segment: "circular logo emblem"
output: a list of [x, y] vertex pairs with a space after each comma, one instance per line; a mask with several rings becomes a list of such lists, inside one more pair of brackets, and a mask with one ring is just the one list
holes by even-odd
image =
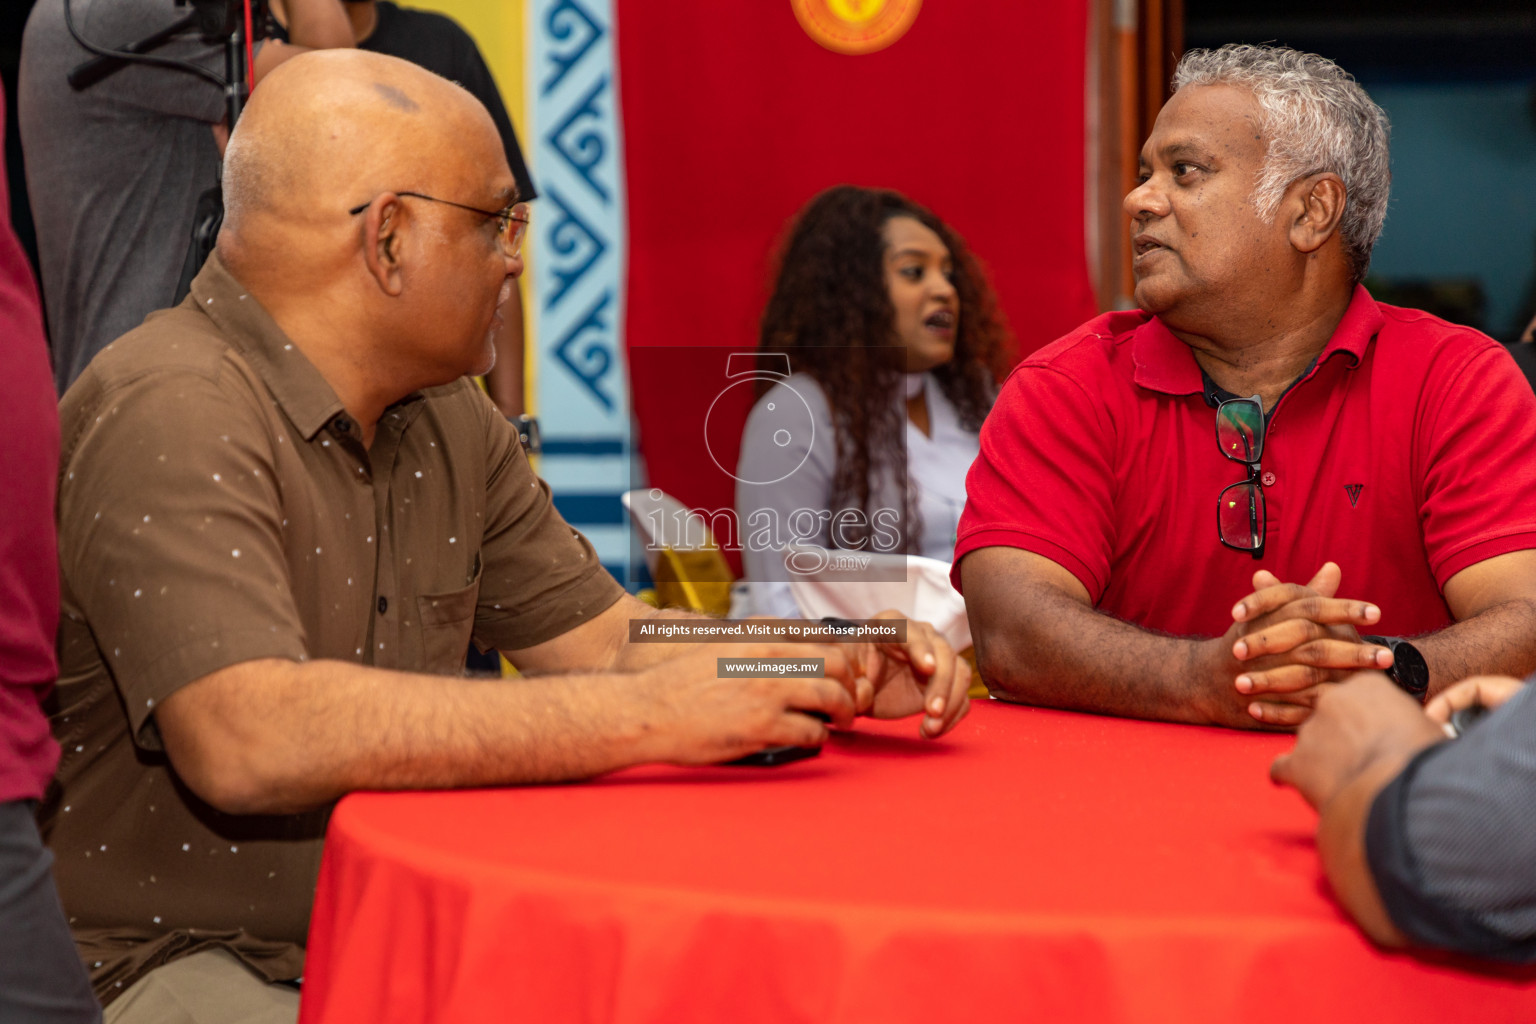
[[792, 460], [792, 452], [779, 462], [773, 462], [747, 477], [739, 475], [744, 467], [737, 466], [733, 473], [715, 452], [716, 445], [728, 452], [732, 445], [740, 441], [742, 428], [727, 414], [722, 414], [722, 421], [713, 421], [713, 415], [721, 400], [734, 391], [740, 391], [750, 398], [756, 385], [756, 377], [749, 377], [727, 385], [715, 398], [705, 416], [704, 428], [706, 449], [717, 467], [733, 479], [749, 485], [765, 485], [777, 483], [794, 474], [807, 461], [815, 439], [815, 420], [808, 404], [800, 394], [787, 384], [780, 382], [762, 408], [756, 411], [752, 427], [771, 439], [776, 448], [787, 448], [793, 443], [804, 449], [803, 454], [787, 469], [783, 468]]
[[914, 22], [922, 0], [791, 0], [791, 5], [798, 20], [808, 35], [827, 49], [846, 54], [864, 54], [884, 49], [903, 36]]

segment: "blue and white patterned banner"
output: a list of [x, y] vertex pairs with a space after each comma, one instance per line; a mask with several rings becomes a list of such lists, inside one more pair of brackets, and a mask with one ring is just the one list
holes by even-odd
[[527, 90], [533, 171], [540, 194], [533, 220], [532, 310], [538, 326], [537, 408], [545, 444], [539, 471], [553, 489], [560, 512], [591, 540], [604, 564], [624, 580], [628, 555], [627, 529], [619, 497], [629, 482], [630, 412], [622, 343], [625, 212], [621, 129], [616, 82], [613, 0], [529, 0]]

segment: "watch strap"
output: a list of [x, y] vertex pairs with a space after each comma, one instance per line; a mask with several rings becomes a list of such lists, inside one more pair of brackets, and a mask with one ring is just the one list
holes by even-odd
[[1393, 653], [1394, 663], [1385, 673], [1402, 689], [1422, 703], [1427, 697], [1429, 684], [1429, 673], [1427, 664], [1421, 652], [1406, 638], [1368, 635], [1361, 637], [1362, 641], [1385, 647]]

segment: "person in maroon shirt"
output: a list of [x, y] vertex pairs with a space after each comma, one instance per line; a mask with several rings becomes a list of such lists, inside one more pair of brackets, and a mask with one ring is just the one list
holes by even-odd
[[[57, 412], [37, 290], [22, 249], [9, 223], [6, 181], [0, 177], [0, 402], [6, 409], [6, 431], [0, 442], [0, 476], [6, 498], [0, 506], [0, 1019], [8, 1023], [100, 1021], [100, 1013], [66, 923], [50, 872], [53, 857], [43, 846], [32, 814], [53, 774], [60, 753], [40, 706], [57, 676], [54, 637], [59, 611], [58, 565], [54, 521], [54, 496], [60, 442]], [[0, 86], [0, 135], [4, 128], [4, 94]]]
[[1139, 311], [1105, 314], [1024, 361], [1012, 375], [982, 432], [957, 541], [955, 583], [964, 590], [982, 676], [1000, 698], [1134, 716], [1247, 727], [1290, 728], [1307, 718], [1322, 688], [1362, 668], [1389, 669], [1403, 689], [1432, 694], [1471, 674], [1528, 675], [1536, 666], [1536, 399], [1506, 351], [1490, 338], [1417, 311], [1377, 304], [1360, 284], [1386, 214], [1389, 178], [1386, 116], [1349, 75], [1324, 58], [1278, 47], [1233, 46], [1186, 54], [1141, 157], [1141, 183], [1127, 195]]

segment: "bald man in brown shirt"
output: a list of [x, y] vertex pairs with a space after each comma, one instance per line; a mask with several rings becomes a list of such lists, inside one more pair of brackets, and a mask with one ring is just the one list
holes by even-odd
[[[652, 614], [604, 573], [590, 545], [560, 518], [507, 422], [464, 375], [487, 369], [497, 311], [522, 269], [515, 188], [489, 115], [460, 88], [394, 58], [353, 51], [299, 56], [271, 75], [229, 141], [224, 180], [227, 214], [218, 249], [181, 306], [155, 315], [101, 353], [64, 399], [59, 516], [63, 581], [62, 670], [54, 727], [64, 749], [56, 795], [43, 814], [65, 905], [110, 1021], [162, 1020], [172, 1004], [200, 1021], [264, 1005], [262, 1019], [293, 1019], [294, 991], [265, 983], [298, 977], [328, 807], [348, 790], [471, 786], [578, 779], [644, 761], [708, 764], [772, 745], [821, 743], [826, 726], [801, 711], [821, 712], [845, 727], [861, 711], [889, 717], [921, 713], [920, 734], [935, 738], [964, 716], [967, 675], [928, 627], [913, 623], [906, 645], [730, 649], [627, 644], [629, 620]], [[728, 653], [825, 657], [828, 679], [719, 680], [715, 658]], [[501, 649], [530, 678], [514, 681], [457, 678], [468, 642]]]

